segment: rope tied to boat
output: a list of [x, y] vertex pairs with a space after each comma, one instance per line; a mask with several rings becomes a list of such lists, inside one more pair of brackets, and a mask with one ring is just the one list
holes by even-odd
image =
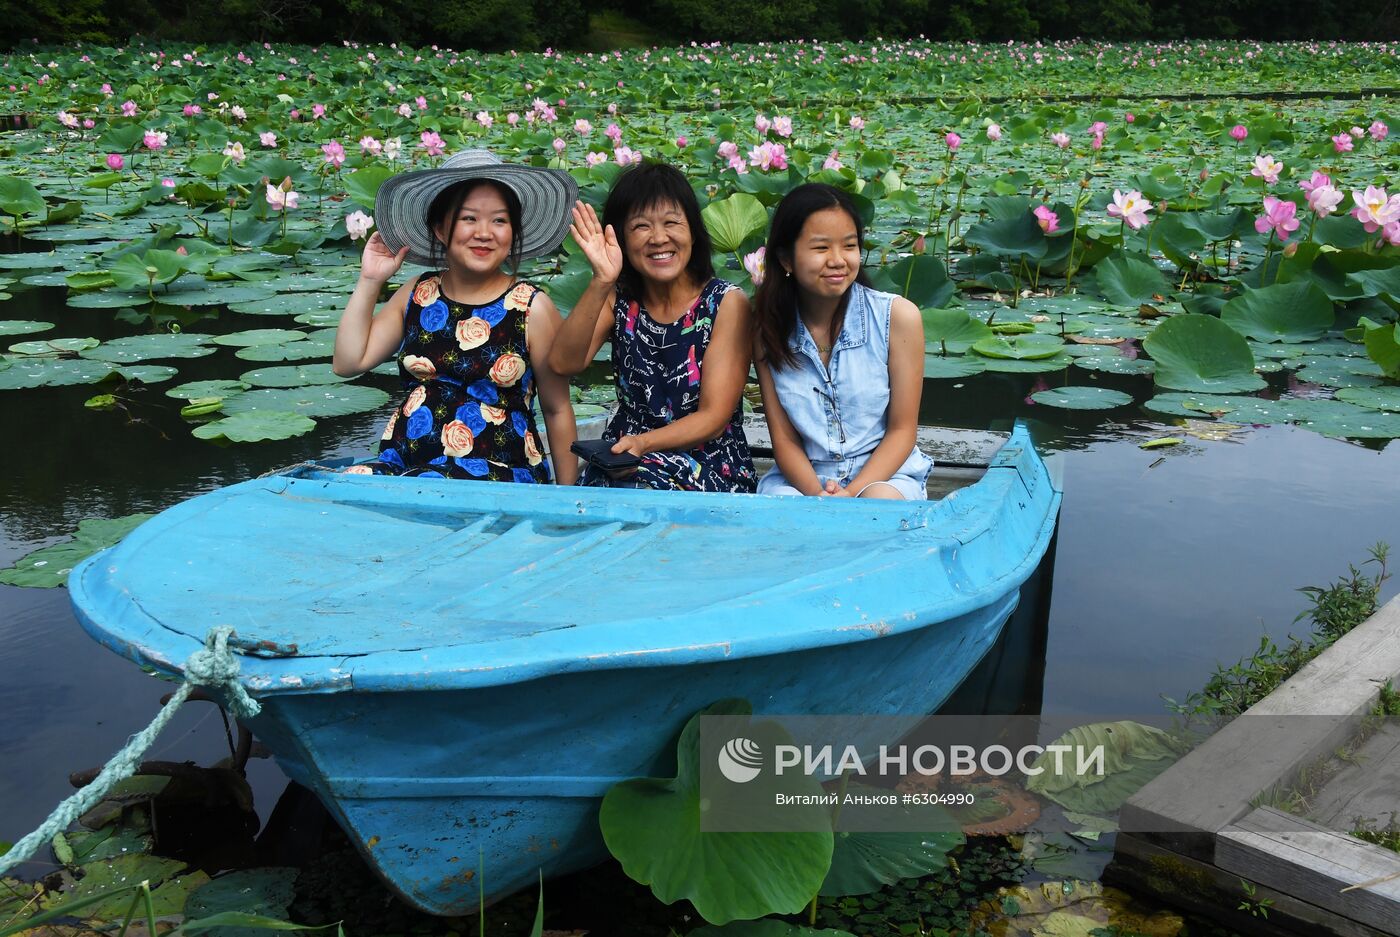
[[238, 679], [240, 668], [239, 661], [228, 648], [228, 639], [235, 632], [228, 626], [215, 626], [205, 638], [205, 647], [191, 655], [185, 665], [185, 680], [148, 726], [135, 734], [105, 765], [93, 781], [59, 804], [46, 820], [34, 831], [22, 838], [0, 857], [0, 876], [28, 859], [40, 848], [101, 802], [116, 784], [136, 773], [146, 752], [196, 686], [224, 690], [229, 708], [239, 718], [255, 717], [261, 710], [260, 704], [247, 693]]

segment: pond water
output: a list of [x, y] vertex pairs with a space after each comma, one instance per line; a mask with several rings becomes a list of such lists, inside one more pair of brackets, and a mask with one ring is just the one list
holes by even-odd
[[[1029, 402], [1039, 376], [989, 373], [963, 379], [925, 382], [923, 423], [994, 429], [1016, 416], [1032, 419], [1043, 447], [1063, 454], [1065, 493], [1053, 566], [1040, 698], [1027, 704], [1048, 713], [1116, 718], [1163, 712], [1162, 695], [1179, 698], [1202, 684], [1215, 666], [1254, 651], [1262, 633], [1284, 638], [1305, 601], [1296, 588], [1333, 580], [1379, 539], [1400, 543], [1399, 444], [1354, 444], [1289, 427], [1240, 427], [1226, 439], [1185, 438], [1183, 445], [1146, 451], [1137, 444], [1165, 432], [1161, 421], [1135, 404], [1106, 412], [1057, 410]], [[4, 392], [0, 408], [10, 449], [0, 484], [0, 567], [65, 536], [84, 518], [158, 511], [193, 495], [295, 462], [367, 453], [388, 412], [324, 420], [315, 433], [286, 442], [220, 447], [195, 439], [162, 386], [130, 386], [118, 410], [94, 411], [82, 405], [98, 389], [86, 386]], [[154, 714], [168, 687], [99, 647], [81, 631], [64, 591], [0, 587], [0, 839], [13, 840], [35, 826], [70, 789], [68, 773], [99, 765]], [[54, 319], [60, 327], [44, 337], [128, 335], [133, 329], [103, 310], [63, 309], [61, 289], [22, 289], [0, 304], [0, 319]], [[215, 707], [195, 702], [183, 711], [147, 758], [211, 763], [229, 750]], [[268, 760], [253, 759], [249, 774], [264, 820], [285, 783]], [[228, 376], [233, 348], [204, 359], [178, 361], [181, 381]], [[1074, 375], [1074, 380], [1127, 391], [1140, 401], [1151, 395], [1150, 378]], [[263, 326], [266, 320], [227, 312], [198, 321], [197, 331], [224, 332]], [[394, 393], [396, 380], [371, 376], [370, 381]], [[229, 543], [229, 550], [258, 549], [258, 543]], [[1050, 375], [1049, 387], [1071, 380], [1064, 375]]]

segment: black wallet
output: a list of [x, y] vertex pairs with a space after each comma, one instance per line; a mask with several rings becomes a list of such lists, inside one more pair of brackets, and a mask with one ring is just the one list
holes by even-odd
[[610, 451], [615, 442], [601, 439], [591, 439], [589, 440], [577, 440], [570, 447], [571, 451], [590, 464], [607, 471], [612, 471], [639, 466], [641, 461], [638, 456], [630, 452], [616, 453]]

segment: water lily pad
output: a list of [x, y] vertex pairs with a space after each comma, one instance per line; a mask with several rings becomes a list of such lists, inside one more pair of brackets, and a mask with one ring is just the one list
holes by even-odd
[[1301, 421], [1317, 413], [1316, 406], [1327, 401], [1288, 398], [1272, 400], [1251, 396], [1217, 395], [1182, 393], [1167, 393], [1157, 395], [1144, 403], [1145, 409], [1180, 417], [1223, 416], [1234, 422], [1258, 424], [1280, 424]]
[[702, 211], [702, 218], [713, 242], [714, 250], [721, 253], [732, 253], [738, 250], [748, 238], [763, 231], [768, 223], [768, 214], [762, 203], [752, 195], [740, 192], [710, 203]]
[[275, 294], [275, 290], [265, 285], [247, 282], [230, 281], [223, 283], [208, 283], [203, 286], [184, 286], [185, 281], [181, 281], [180, 288], [163, 292], [157, 288], [155, 295], [157, 299], [166, 303], [185, 306], [220, 305], [251, 302], [269, 298]]
[[339, 309], [333, 310], [328, 309], [321, 311], [306, 312], [296, 316], [293, 321], [300, 324], [322, 327], [338, 325], [344, 310]]
[[273, 284], [277, 293], [318, 293], [322, 291], [340, 293], [343, 307], [355, 285], [359, 275], [358, 269], [343, 269], [341, 270], [329, 270], [306, 273], [281, 278]]
[[64, 386], [96, 383], [102, 381], [114, 370], [109, 363], [78, 358], [61, 358], [16, 356], [1, 359], [7, 366], [0, 369], [0, 390], [30, 389], [45, 386]]
[[986, 368], [986, 360], [975, 356], [927, 354], [924, 359], [924, 378], [946, 379], [967, 377], [984, 372]]
[[1108, 409], [1125, 405], [1132, 402], [1132, 396], [1122, 392], [1102, 387], [1070, 386], [1040, 391], [1031, 395], [1031, 399], [1040, 404], [1067, 409], [1085, 410]]
[[134, 514], [114, 519], [90, 518], [81, 520], [71, 540], [43, 548], [23, 557], [11, 568], [0, 570], [0, 583], [18, 586], [49, 588], [65, 584], [68, 574], [74, 566], [91, 554], [116, 544], [128, 533], [154, 515], [148, 514]]
[[1220, 315], [1221, 320], [1242, 335], [1264, 342], [1303, 342], [1322, 338], [1335, 324], [1334, 304], [1316, 284], [1304, 280], [1248, 290], [1225, 304]]
[[0, 254], [0, 269], [17, 270], [38, 270], [51, 269], [63, 266], [67, 263], [67, 258], [56, 253], [20, 253], [16, 254]]
[[1072, 752], [1103, 751], [1102, 768], [1080, 771], [1078, 756], [1067, 756], [1061, 761], [1047, 752], [1036, 759], [1032, 767], [1042, 769], [1027, 780], [1027, 789], [1050, 799], [1067, 809], [1080, 813], [1103, 814], [1117, 810], [1126, 799], [1176, 761], [1187, 748], [1162, 730], [1139, 723], [1124, 720], [1078, 726], [1061, 736], [1054, 744], [1069, 746]]
[[926, 348], [931, 352], [961, 354], [967, 351], [976, 341], [993, 336], [991, 329], [982, 322], [969, 316], [966, 311], [959, 309], [924, 309], [922, 313]]
[[22, 278], [20, 282], [25, 285], [39, 287], [66, 287], [68, 283], [68, 274], [62, 271], [53, 271], [44, 273], [34, 274]]
[[1245, 339], [1217, 318], [1198, 314], [1186, 314], [1173, 317], [1161, 323], [1142, 343], [1156, 363], [1155, 378], [1158, 385], [1178, 390], [1225, 393], [1258, 390], [1268, 385], [1254, 371], [1254, 359]]
[[1171, 292], [1171, 288], [1159, 268], [1146, 258], [1130, 254], [1110, 256], [1101, 261], [1093, 268], [1099, 290], [1109, 301], [1119, 306], [1134, 307], [1153, 300], [1155, 296]]
[[1009, 336], [994, 336], [978, 340], [972, 344], [972, 351], [989, 358], [1018, 360], [1019, 361], [1050, 358], [1061, 355], [1064, 342], [1057, 337], [1033, 332], [1025, 335]]
[[1075, 356], [1073, 363], [1077, 366], [1086, 370], [1105, 373], [1139, 375], [1151, 375], [1155, 370], [1155, 363], [1146, 357], [1130, 358], [1116, 353], [1111, 355], [1097, 356]]
[[236, 303], [229, 305], [232, 311], [255, 315], [290, 315], [305, 314], [321, 311], [328, 313], [335, 312], [337, 321], [339, 312], [344, 308], [349, 298], [347, 293], [293, 292], [277, 294], [264, 299]]
[[248, 371], [240, 375], [239, 380], [248, 385], [265, 388], [289, 388], [342, 383], [352, 379], [334, 374], [329, 364], [312, 364], [263, 368]]
[[330, 358], [333, 353], [333, 341], [326, 339], [318, 339], [308, 336], [307, 340], [278, 344], [270, 344], [256, 345], [240, 348], [235, 353], [238, 358], [249, 361], [270, 362], [305, 360], [315, 358]]
[[84, 338], [63, 338], [20, 342], [9, 346], [9, 351], [14, 354], [25, 355], [52, 355], [66, 353], [75, 353], [100, 346], [99, 339], [86, 337]]
[[1400, 386], [1382, 386], [1362, 388], [1351, 387], [1338, 390], [1335, 396], [1340, 400], [1370, 409], [1400, 412]]
[[248, 330], [214, 336], [210, 341], [221, 346], [246, 347], [269, 344], [282, 344], [306, 339], [307, 334], [299, 330], [266, 328]]
[[201, 380], [182, 384], [167, 390], [166, 395], [172, 398], [190, 400], [213, 397], [225, 398], [247, 390], [250, 386], [240, 381], [232, 380]]
[[198, 358], [214, 353], [215, 348], [206, 344], [213, 336], [191, 333], [164, 333], [132, 336], [110, 340], [95, 348], [83, 351], [81, 357], [124, 364], [159, 358]]
[[1339, 400], [1326, 401], [1309, 401], [1316, 405], [1310, 412], [1310, 418], [1299, 422], [1298, 426], [1329, 436], [1347, 438], [1400, 438], [1400, 413], [1382, 411], [1359, 406]]
[[[1306, 365], [1296, 371], [1296, 378], [1301, 381], [1337, 388], [1362, 388], [1382, 385], [1383, 378], [1378, 367], [1368, 359], [1319, 357], [1308, 359]], [[1285, 368], [1299, 362], [1283, 362]]]
[[254, 411], [239, 413], [193, 428], [192, 435], [202, 439], [225, 439], [231, 442], [250, 442], [287, 439], [312, 431], [316, 425], [315, 421], [303, 415], [282, 410], [261, 409]]
[[65, 300], [66, 305], [73, 308], [131, 308], [151, 303], [151, 296], [145, 291], [138, 292], [109, 290], [97, 290], [90, 292], [69, 292]]
[[984, 359], [986, 370], [990, 372], [1027, 374], [1032, 373], [1050, 373], [1062, 370], [1070, 366], [1075, 360], [1066, 355], [1058, 355], [1051, 358], [1021, 360], [1011, 359]]
[[230, 414], [240, 414], [258, 411], [285, 411], [312, 417], [333, 417], [376, 410], [390, 399], [388, 394], [376, 388], [350, 384], [333, 385], [312, 385], [304, 388], [251, 390], [226, 400], [223, 409]]
[[[831, 866], [818, 894], [829, 897], [871, 894], [902, 879], [922, 878], [948, 865], [948, 852], [966, 842], [957, 820], [951, 813], [936, 805], [905, 805], [898, 808], [899, 814], [882, 816], [881, 824], [888, 822], [888, 829], [902, 832], [865, 832], [838, 830], [835, 834]], [[861, 796], [888, 794], [885, 790], [850, 782], [845, 789], [846, 795]]]
[[53, 323], [31, 320], [12, 320], [8, 321], [0, 321], [0, 336], [30, 334], [50, 329], [54, 327]]
[[[289, 919], [288, 909], [295, 897], [295, 884], [299, 872], [294, 868], [262, 867], [229, 872], [203, 885], [189, 897], [184, 909], [184, 917], [191, 920], [225, 912], [236, 912], [283, 920]], [[212, 930], [209, 937], [265, 937], [267, 930], [225, 927]]]
[[116, 371], [124, 380], [148, 384], [160, 383], [171, 379], [178, 374], [178, 370], [172, 366], [152, 365], [119, 366]]

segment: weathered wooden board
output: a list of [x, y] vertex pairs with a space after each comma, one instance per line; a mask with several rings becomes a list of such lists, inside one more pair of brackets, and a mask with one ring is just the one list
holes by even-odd
[[1344, 762], [1344, 767], [1326, 783], [1322, 790], [1312, 801], [1307, 817], [1325, 828], [1345, 832], [1355, 827], [1355, 821], [1359, 818], [1369, 821], [1375, 826], [1383, 828], [1394, 819], [1400, 823], [1400, 723], [1393, 719], [1382, 727]]
[[1400, 934], [1400, 878], [1364, 889], [1343, 892], [1344, 888], [1400, 872], [1400, 855], [1270, 807], [1262, 807], [1218, 835], [1215, 864], [1224, 871], [1246, 876], [1262, 885], [1391, 934]]

